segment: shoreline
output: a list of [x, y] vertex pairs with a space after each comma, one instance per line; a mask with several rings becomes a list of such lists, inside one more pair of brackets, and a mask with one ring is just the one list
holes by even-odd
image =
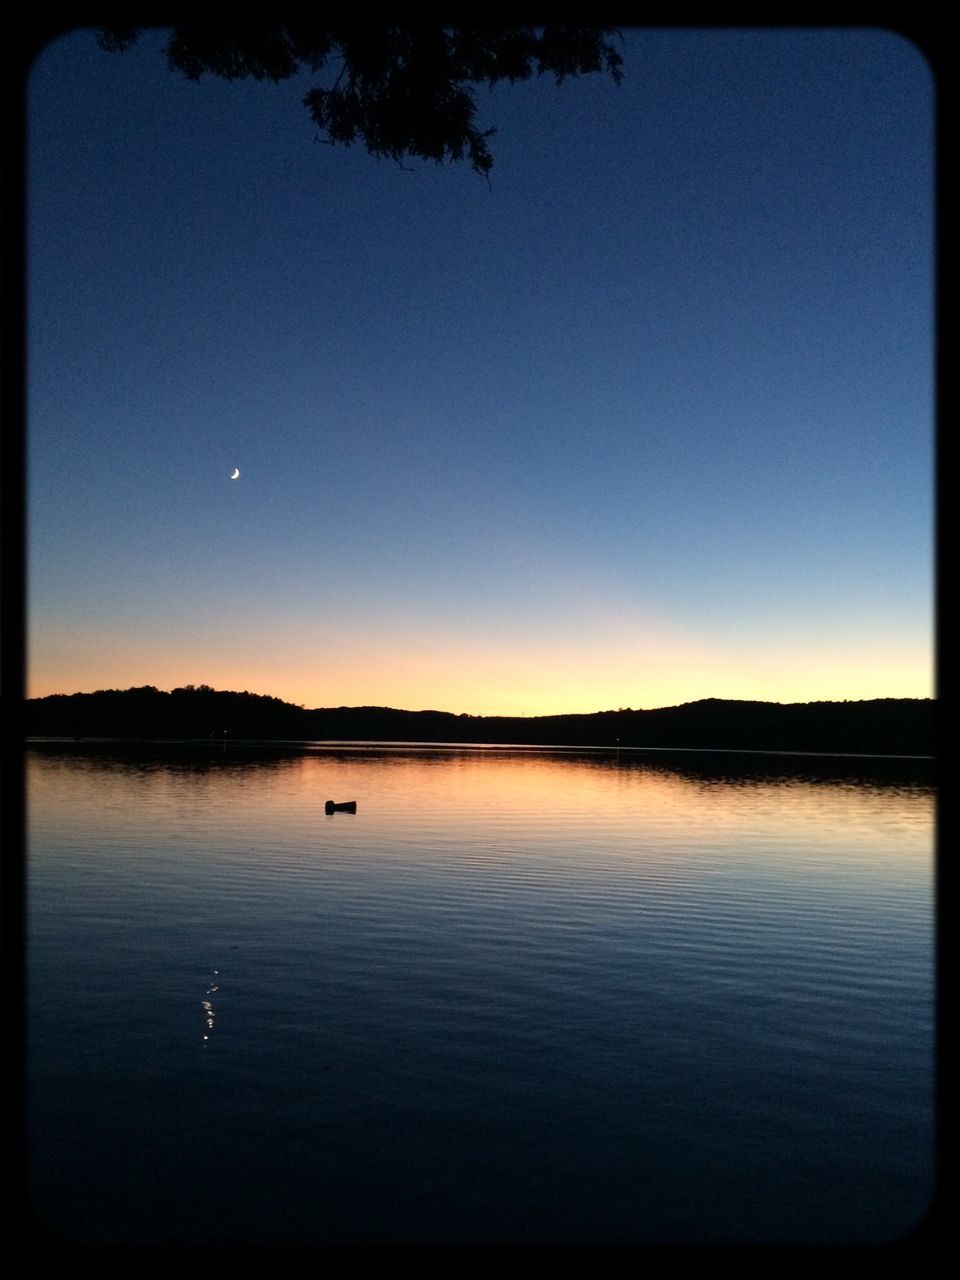
[[601, 753], [616, 755], [668, 754], [717, 755], [745, 755], [769, 757], [800, 757], [815, 760], [843, 759], [847, 760], [901, 761], [934, 763], [938, 757], [926, 754], [831, 751], [779, 748], [633, 745], [603, 744], [525, 743], [375, 739], [247, 738], [176, 737], [170, 738], [131, 736], [35, 736], [25, 738], [26, 747], [50, 745], [98, 745], [199, 746], [291, 747], [356, 750], [465, 751], [477, 752], [494, 751], [516, 752]]

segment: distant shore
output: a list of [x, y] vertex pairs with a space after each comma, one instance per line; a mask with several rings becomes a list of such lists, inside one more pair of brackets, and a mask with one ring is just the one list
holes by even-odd
[[617, 709], [592, 713], [530, 717], [472, 716], [430, 710], [412, 711], [378, 707], [343, 707], [309, 710], [263, 695], [190, 687], [166, 692], [150, 687], [53, 696], [26, 701], [24, 731], [28, 738], [291, 742], [564, 748], [603, 748], [639, 751], [751, 752], [826, 755], [935, 757], [935, 700], [879, 699], [851, 702], [776, 703], [710, 699], [654, 710]]

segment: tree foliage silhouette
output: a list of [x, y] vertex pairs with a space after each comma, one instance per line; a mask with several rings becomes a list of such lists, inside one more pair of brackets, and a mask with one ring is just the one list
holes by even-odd
[[[304, 20], [290, 25], [247, 24], [225, 20], [175, 26], [165, 50], [169, 67], [196, 81], [206, 72], [227, 79], [285, 80], [301, 71], [330, 72], [331, 83], [310, 88], [303, 102], [327, 142], [348, 145], [360, 140], [371, 154], [400, 161], [409, 156], [442, 162], [468, 159], [474, 171], [487, 176], [494, 162], [487, 142], [497, 130], [476, 127], [476, 87], [506, 81], [513, 83], [549, 73], [558, 85], [571, 76], [607, 71], [619, 84], [623, 60], [611, 42], [613, 28], [573, 26], [491, 28], [420, 25], [409, 27], [367, 24], [355, 27], [322, 27]], [[136, 41], [142, 28], [118, 23], [100, 31], [96, 40], [107, 51], [125, 51]]]

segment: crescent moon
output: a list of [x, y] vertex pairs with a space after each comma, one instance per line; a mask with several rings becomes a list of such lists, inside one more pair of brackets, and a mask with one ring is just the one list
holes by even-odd
[[235, 479], [239, 478], [240, 474], [239, 468], [235, 467], [232, 473], [230, 478], [235, 480]]

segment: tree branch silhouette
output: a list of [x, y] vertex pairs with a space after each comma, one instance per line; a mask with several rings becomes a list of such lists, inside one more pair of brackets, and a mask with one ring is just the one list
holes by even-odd
[[[476, 172], [487, 176], [494, 164], [488, 141], [497, 130], [476, 127], [476, 88], [529, 80], [533, 75], [552, 75], [558, 86], [570, 77], [607, 71], [616, 84], [621, 81], [623, 60], [610, 39], [618, 34], [614, 28], [580, 26], [516, 27], [509, 28], [378, 25], [323, 27], [304, 21], [285, 26], [224, 21], [176, 25], [165, 50], [169, 67], [194, 81], [209, 73], [224, 79], [286, 80], [304, 69], [318, 75], [334, 65], [338, 70], [332, 84], [312, 87], [302, 101], [326, 141], [348, 146], [361, 141], [372, 155], [401, 162], [407, 156], [442, 162], [467, 160]], [[122, 52], [133, 46], [143, 28], [121, 23], [100, 30], [96, 40], [105, 51]]]

